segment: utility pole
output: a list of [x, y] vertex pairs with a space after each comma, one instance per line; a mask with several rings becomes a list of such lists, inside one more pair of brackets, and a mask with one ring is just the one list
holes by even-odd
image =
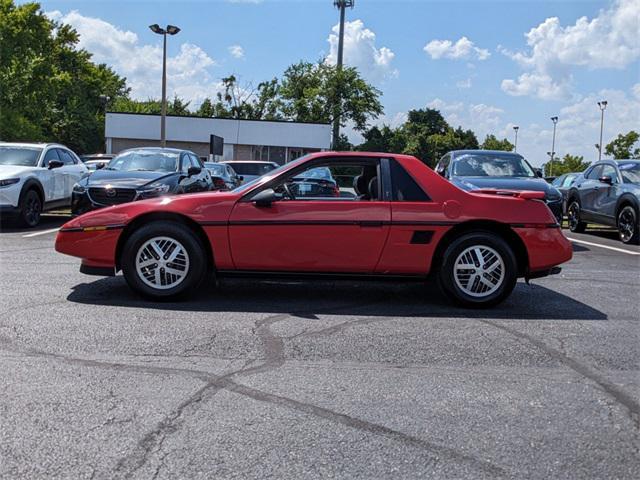
[[606, 109], [608, 102], [604, 100], [597, 103], [601, 111], [601, 116], [600, 137], [600, 141], [598, 145], [598, 161], [602, 160], [601, 159], [602, 149], [603, 133], [604, 111]]
[[515, 132], [514, 153], [515, 152], [517, 152], [517, 146], [518, 134], [519, 126], [514, 126], [513, 129]]
[[553, 176], [552, 174], [554, 155], [555, 157], [555, 145], [556, 131], [556, 127], [558, 120], [558, 118], [559, 117], [555, 116], [550, 118], [553, 123], [553, 127], [552, 148], [550, 154], [550, 171], [549, 176]]
[[[334, 6], [340, 10], [339, 38], [337, 58], [337, 72], [339, 76], [341, 74], [343, 63], [344, 33], [345, 11], [347, 7], [352, 8], [354, 7], [355, 0], [334, 0]], [[332, 148], [335, 149], [339, 141], [340, 129], [340, 111], [342, 100], [342, 89], [339, 83], [334, 108], [334, 116], [332, 136]]]
[[166, 29], [161, 28], [158, 24], [154, 24], [148, 27], [155, 33], [163, 36], [163, 60], [162, 83], [162, 94], [161, 117], [161, 138], [160, 143], [162, 148], [166, 148], [166, 112], [167, 108], [166, 93], [166, 61], [167, 35], [176, 35], [181, 29], [172, 25], [167, 25]]

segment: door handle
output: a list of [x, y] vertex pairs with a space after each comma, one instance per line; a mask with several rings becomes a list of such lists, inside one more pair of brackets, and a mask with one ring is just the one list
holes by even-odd
[[383, 222], [381, 221], [361, 221], [360, 223], [359, 221], [359, 226], [363, 228], [372, 227], [381, 227], [383, 226]]

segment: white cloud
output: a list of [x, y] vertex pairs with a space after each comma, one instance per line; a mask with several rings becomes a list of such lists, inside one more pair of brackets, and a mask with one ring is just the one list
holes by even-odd
[[461, 80], [455, 83], [458, 88], [464, 89], [468, 89], [472, 87], [472, 79], [470, 78], [466, 78], [468, 79]]
[[530, 95], [545, 99], [558, 99], [569, 98], [572, 84], [572, 69], [579, 67], [591, 69], [622, 69], [640, 58], [640, 42], [638, 37], [640, 22], [640, 0], [616, 0], [609, 9], [601, 10], [597, 16], [590, 20], [586, 17], [579, 18], [574, 25], [563, 27], [557, 17], [548, 18], [525, 34], [529, 50], [525, 52], [512, 52], [502, 47], [497, 49], [513, 60], [520, 66], [530, 72], [521, 74], [516, 80], [506, 78], [502, 83], [502, 90], [511, 95]]
[[[131, 95], [137, 99], [159, 98], [161, 90], [162, 47], [158, 36], [149, 31], [148, 43], [142, 43], [137, 34], [130, 31], [125, 31], [101, 19], [83, 16], [78, 11], [74, 10], [66, 14], [56, 11], [46, 13], [51, 19], [71, 25], [80, 34], [78, 46], [92, 53], [94, 62], [104, 63], [112, 67], [118, 74], [127, 78], [127, 84], [132, 90]], [[195, 104], [207, 97], [214, 95], [220, 87], [219, 82], [214, 81], [209, 69], [217, 64], [203, 49], [196, 45], [188, 43], [181, 43], [178, 54], [167, 57], [167, 70], [168, 98], [177, 95]], [[172, 42], [180, 41], [178, 37], [170, 37]]]
[[241, 59], [244, 58], [244, 50], [242, 46], [238, 45], [233, 45], [228, 47], [229, 52], [233, 57], [237, 59]]
[[[356, 67], [367, 78], [373, 81], [380, 81], [386, 78], [398, 76], [398, 72], [391, 65], [395, 55], [389, 48], [385, 47], [376, 48], [376, 36], [374, 32], [364, 27], [364, 23], [360, 20], [355, 20], [351, 22], [345, 22], [344, 43], [344, 61], [345, 65]], [[330, 46], [330, 52], [325, 61], [331, 64], [337, 64], [337, 58], [339, 35], [339, 25], [335, 25], [328, 39]]]
[[449, 103], [441, 99], [437, 98], [427, 103], [427, 107], [439, 110], [443, 116], [451, 126], [455, 128], [461, 126], [465, 129], [470, 129], [475, 132], [480, 143], [487, 134], [495, 134], [501, 125], [504, 112], [501, 108], [481, 103], [465, 105], [463, 102], [453, 102]]
[[433, 40], [425, 45], [424, 50], [432, 59], [438, 59], [445, 58], [457, 60], [466, 59], [472, 59], [485, 60], [489, 58], [490, 54], [488, 50], [476, 47], [472, 41], [464, 36], [454, 43], [450, 40]]

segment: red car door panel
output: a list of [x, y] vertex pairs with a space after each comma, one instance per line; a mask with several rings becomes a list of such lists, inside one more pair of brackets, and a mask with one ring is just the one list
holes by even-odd
[[235, 206], [230, 218], [229, 229], [230, 246], [235, 268], [241, 270], [360, 273], [369, 273], [374, 271], [387, 238], [391, 216], [389, 202], [365, 201], [344, 201], [284, 200], [273, 203], [270, 207], [259, 207], [250, 202], [240, 202]]
[[391, 202], [392, 220], [388, 239], [379, 263], [376, 269], [376, 273], [426, 275], [430, 268], [434, 251], [441, 237], [451, 226], [451, 221], [443, 213], [443, 206], [435, 202]]

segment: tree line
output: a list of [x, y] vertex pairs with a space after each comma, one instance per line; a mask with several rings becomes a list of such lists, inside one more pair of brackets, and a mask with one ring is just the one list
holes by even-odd
[[[161, 110], [161, 100], [151, 99], [143, 101], [133, 99], [125, 79], [104, 64], [95, 64], [86, 50], [78, 48], [79, 35], [72, 27], [47, 18], [37, 3], [15, 4], [14, 0], [0, 0], [0, 139], [7, 141], [53, 141], [65, 144], [78, 153], [100, 152], [104, 145], [104, 111], [159, 114]], [[500, 139], [490, 133], [480, 143], [473, 130], [450, 126], [438, 110], [429, 108], [410, 110], [405, 121], [397, 127], [387, 125], [371, 126], [383, 113], [382, 92], [364, 80], [356, 68], [346, 67], [339, 69], [321, 60], [315, 62], [300, 61], [288, 67], [281, 76], [254, 85], [250, 83], [242, 85], [234, 74], [223, 78], [217, 92], [195, 108], [177, 96], [168, 101], [168, 114], [226, 118], [265, 120], [285, 120], [331, 124], [336, 116], [340, 116], [342, 128], [348, 125], [364, 137], [361, 145], [353, 145], [342, 134], [335, 149], [401, 153], [413, 155], [432, 166], [448, 151], [460, 149], [484, 149], [512, 151], [514, 147], [506, 138]], [[640, 158], [637, 132], [620, 135], [605, 148], [605, 153], [615, 158]], [[582, 158], [568, 154], [553, 163], [553, 175], [572, 171], [580, 171], [590, 164]]]

